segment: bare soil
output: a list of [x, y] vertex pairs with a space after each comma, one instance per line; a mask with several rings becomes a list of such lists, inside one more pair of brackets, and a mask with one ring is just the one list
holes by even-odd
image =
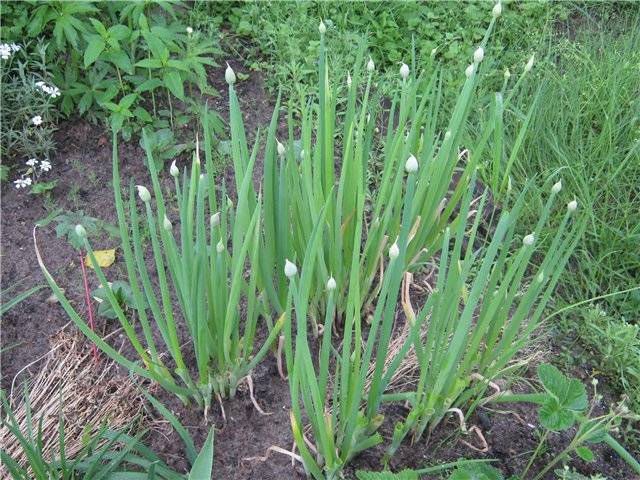
[[[57, 208], [75, 211], [79, 210], [115, 225], [116, 219], [111, 182], [111, 148], [108, 132], [102, 127], [93, 126], [83, 121], [69, 121], [61, 124], [57, 134], [58, 150], [53, 162], [54, 168], [49, 177], [58, 181], [50, 199], [3, 185], [2, 197], [1, 242], [2, 289], [22, 281], [20, 291], [45, 281], [36, 262], [31, 236], [34, 224]], [[292, 466], [288, 456], [272, 452], [266, 460], [260, 459], [272, 445], [291, 450], [293, 444], [289, 421], [290, 400], [287, 383], [279, 377], [274, 357], [269, 355], [253, 373], [256, 399], [268, 415], [261, 415], [254, 407], [246, 390], [241, 390], [234, 399], [224, 402], [226, 424], [223, 419], [220, 405], [215, 404], [207, 420], [197, 407], [184, 406], [174, 397], [164, 392], [157, 394], [189, 429], [198, 447], [202, 444], [211, 425], [216, 425], [214, 478], [233, 480], [259, 479], [272, 480], [305, 478], [299, 466]], [[414, 445], [404, 444], [391, 461], [391, 469], [422, 467], [462, 458], [492, 458], [506, 476], [521, 472], [537, 442], [534, 426], [538, 424], [535, 410], [527, 405], [501, 405], [501, 413], [483, 410], [473, 416], [470, 423], [480, 426], [488, 443], [488, 452], [481, 453], [464, 444], [461, 439], [479, 448], [476, 437], [462, 438], [454, 421], [446, 421], [427, 442], [423, 440]], [[2, 320], [2, 387], [7, 388], [18, 371], [47, 352], [50, 337], [70, 321], [58, 303], [48, 301], [50, 293], [46, 288], [14, 308]], [[56, 238], [54, 225], [38, 228], [38, 244], [45, 262], [79, 312], [85, 312], [79, 254], [70, 247], [65, 240]], [[234, 69], [250, 74], [250, 78], [237, 84], [247, 133], [268, 125], [275, 101], [265, 90], [261, 75], [246, 71], [241, 64], [233, 64]], [[574, 462], [580, 472], [587, 475], [601, 473], [611, 479], [628, 480], [636, 478], [609, 448], [596, 447], [597, 461], [590, 464]], [[177, 435], [168, 428], [158, 428], [148, 436], [146, 443], [177, 469], [187, 469], [183, 447]], [[120, 144], [122, 178], [140, 183], [148, 182], [147, 170], [143, 162], [144, 154], [136, 141]], [[385, 446], [381, 445], [361, 454], [346, 471], [346, 478], [355, 478], [355, 469], [379, 469]], [[223, 82], [223, 68], [211, 71], [211, 80], [221, 93], [221, 97], [210, 100], [213, 108], [224, 115], [227, 103], [226, 86]], [[395, 421], [406, 413], [402, 407], [393, 405], [384, 412], [387, 419], [381, 430], [385, 439], [390, 439]], [[94, 248], [112, 248], [117, 242], [105, 234], [93, 241]], [[124, 278], [123, 261], [119, 258], [109, 271], [115, 279]], [[117, 325], [98, 316], [97, 329], [102, 332], [112, 332]], [[567, 442], [567, 435], [553, 435], [549, 441], [558, 452]], [[95, 289], [99, 281], [90, 273], [90, 286]], [[229, 185], [233, 173], [230, 167], [225, 174]]]

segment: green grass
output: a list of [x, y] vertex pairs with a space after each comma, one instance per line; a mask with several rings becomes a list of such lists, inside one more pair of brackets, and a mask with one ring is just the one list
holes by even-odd
[[[491, 18], [492, 1], [470, 1], [461, 6], [452, 1], [430, 2], [307, 2], [278, 2], [196, 3], [195, 9], [201, 12], [207, 11], [214, 21], [230, 27], [227, 44], [242, 46], [243, 58], [250, 67], [264, 72], [268, 87], [275, 91], [282, 90], [285, 98], [293, 96], [297, 100], [314, 91], [317, 52], [319, 45], [315, 27], [320, 18], [324, 19], [333, 45], [329, 60], [337, 78], [345, 78], [347, 70], [352, 70], [360, 42], [366, 44], [381, 74], [377, 79], [377, 88], [384, 93], [395, 90], [401, 61], [410, 64], [415, 57], [423, 67], [435, 50], [435, 59], [446, 68], [445, 85], [454, 92], [461, 86], [460, 74], [464, 71], [468, 57], [483, 38], [486, 24]], [[530, 1], [526, 2], [504, 2], [500, 25], [492, 39], [491, 50], [497, 79], [505, 68], [519, 70], [531, 53], [543, 46], [554, 21], [565, 18], [568, 10], [564, 2]]]
[[[589, 361], [612, 380], [616, 386], [629, 395], [636, 410], [640, 409], [640, 355], [640, 333], [637, 327], [640, 315], [640, 171], [639, 99], [640, 31], [639, 17], [627, 15], [627, 20], [613, 28], [589, 26], [573, 40], [560, 41], [550, 49], [548, 60], [540, 68], [541, 87], [539, 107], [534, 113], [517, 162], [513, 165], [512, 178], [515, 191], [531, 177], [542, 178], [561, 170], [564, 181], [562, 196], [567, 202], [575, 197], [590, 219], [584, 238], [578, 247], [569, 269], [560, 282], [558, 306], [579, 304], [563, 311], [552, 320], [563, 330], [572, 332], [594, 356]], [[537, 216], [542, 199], [534, 199], [528, 204], [531, 218]], [[515, 106], [509, 114], [522, 115]], [[596, 303], [587, 300], [601, 296]]]

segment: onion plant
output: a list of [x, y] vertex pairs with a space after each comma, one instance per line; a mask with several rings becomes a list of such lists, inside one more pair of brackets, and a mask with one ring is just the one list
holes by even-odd
[[[265, 239], [272, 235], [280, 241], [272, 257], [290, 286], [283, 302], [286, 319], [284, 331], [286, 356], [292, 402], [291, 421], [294, 438], [307, 472], [317, 479], [337, 478], [345, 464], [357, 453], [383, 441], [377, 430], [382, 423], [382, 403], [401, 400], [410, 402], [410, 414], [396, 426], [388, 452], [391, 456], [410, 431], [415, 441], [438, 425], [450, 409], [480, 402], [490, 380], [506, 373], [538, 323], [585, 223], [573, 218], [578, 202], [570, 202], [546, 252], [535, 251], [562, 183], [556, 182], [532, 233], [516, 239], [516, 226], [527, 192], [523, 192], [511, 206], [505, 204], [490, 214], [492, 233], [484, 245], [478, 235], [488, 193], [475, 198], [477, 165], [490, 137], [502, 133], [495, 122], [486, 124], [481, 137], [467, 147], [466, 163], [460, 160], [459, 149], [465, 137], [464, 124], [470, 109], [485, 45], [498, 13], [465, 73], [467, 78], [444, 134], [436, 134], [435, 116], [439, 102], [439, 77], [409, 79], [408, 68], [401, 67], [402, 91], [399, 100], [392, 105], [384, 146], [384, 167], [379, 190], [373, 193], [367, 190], [366, 179], [375, 125], [367, 117], [379, 101], [369, 102], [374, 66], [369, 59], [364, 93], [355, 87], [360, 74], [358, 67], [349, 81], [349, 96], [340, 146], [336, 148], [336, 104], [328, 85], [324, 46], [324, 32], [321, 24], [319, 105], [302, 109], [301, 154], [296, 153], [291, 118], [289, 148], [275, 141], [265, 158]], [[436, 288], [416, 314], [405, 308], [410, 333], [396, 350], [390, 349], [402, 277], [438, 258], [439, 266]], [[407, 392], [388, 391], [395, 373], [413, 348], [417, 356], [419, 376], [415, 390]], [[308, 326], [319, 323], [321, 312], [324, 322], [318, 359], [313, 356]], [[332, 347], [331, 336], [337, 319], [343, 319], [340, 348]], [[300, 277], [289, 258], [305, 251]], [[339, 178], [334, 174], [334, 152], [341, 149]], [[312, 440], [305, 435], [305, 421], [309, 423]], [[453, 181], [457, 165], [459, 181]]]
[[[283, 320], [273, 323], [259, 281], [261, 198], [249, 196], [257, 149], [244, 159], [243, 170], [237, 170], [237, 206], [226, 195], [224, 187], [217, 189], [213, 173], [212, 144], [205, 114], [204, 126], [205, 174], [197, 149], [189, 172], [180, 173], [174, 162], [170, 169], [177, 209], [165, 198], [147, 136], [143, 133], [153, 194], [144, 186], [137, 186], [137, 195], [142, 201], [142, 213], [138, 212], [134, 184], [129, 187], [128, 209], [121, 188], [116, 136], [113, 141], [113, 182], [122, 248], [128, 279], [135, 301], [139, 329], [128, 319], [108, 285], [106, 274], [99, 265], [82, 226], [76, 227], [95, 268], [96, 274], [125, 333], [139, 358], [139, 362], [131, 362], [91, 331], [66, 299], [40, 258], [41, 267], [49, 284], [70, 316], [82, 331], [113, 359], [141, 375], [156, 381], [185, 401], [194, 399], [207, 410], [213, 394], [220, 398], [233, 397], [238, 384], [265, 355], [282, 326]], [[189, 369], [180, 335], [179, 319], [183, 319], [195, 357], [195, 373]], [[259, 349], [254, 348], [256, 332], [260, 318], [265, 320], [269, 334]], [[157, 287], [152, 282], [153, 274], [157, 275]], [[145, 261], [149, 249], [150, 262]], [[153, 326], [160, 335], [157, 339]]]
[[[426, 431], [431, 432], [451, 409], [471, 404], [470, 411], [478, 404], [490, 381], [512, 369], [514, 356], [524, 347], [537, 325], [559, 277], [584, 228], [584, 221], [572, 219], [578, 203], [570, 202], [546, 252], [536, 252], [536, 242], [546, 225], [561, 183], [555, 183], [534, 232], [517, 239], [515, 231], [526, 192], [520, 195], [511, 209], [505, 206], [496, 221], [495, 230], [487, 244], [477, 247], [478, 231], [486, 201], [486, 193], [481, 196], [477, 208], [472, 211], [474, 189], [471, 185], [461, 203], [460, 217], [468, 220], [443, 230], [436, 286], [416, 315], [405, 309], [410, 332], [396, 350], [390, 348], [398, 300], [412, 233], [411, 216], [419, 183], [418, 167], [410, 158], [406, 163], [407, 177], [404, 191], [400, 235], [388, 251], [389, 258], [368, 332], [363, 331], [358, 270], [354, 268], [350, 274], [342, 344], [337, 352], [330, 343], [335, 311], [336, 280], [331, 276], [326, 282], [327, 308], [322, 342], [316, 363], [307, 333], [312, 277], [317, 267], [327, 207], [322, 208], [305, 255], [300, 280], [296, 279], [296, 268], [288, 263], [284, 269], [291, 282], [286, 307], [295, 310], [295, 330], [292, 315], [288, 312], [285, 327], [287, 364], [292, 401], [291, 419], [294, 437], [306, 468], [315, 479], [333, 478], [355, 454], [382, 441], [377, 429], [382, 422], [381, 407], [384, 402], [408, 401], [411, 409], [407, 417], [396, 425], [388, 452], [391, 456], [410, 431], [416, 441]], [[415, 389], [407, 392], [386, 391], [411, 348], [417, 353], [419, 377]], [[304, 418], [310, 423], [315, 444], [304, 437]], [[363, 228], [360, 224], [353, 243], [359, 242]], [[362, 196], [356, 208], [363, 209]], [[358, 254], [352, 256], [352, 262], [357, 262]]]
[[[320, 211], [326, 204], [325, 221], [329, 228], [322, 229], [318, 263], [311, 280], [309, 315], [314, 328], [325, 312], [323, 292], [327, 277], [332, 276], [336, 279], [335, 305], [341, 322], [346, 310], [349, 280], [353, 267], [359, 272], [359, 301], [365, 314], [370, 315], [382, 286], [380, 282], [384, 253], [400, 234], [403, 201], [402, 174], [405, 160], [412, 156], [422, 167], [417, 172], [415, 199], [407, 221], [412, 225], [404, 262], [407, 269], [422, 262], [441, 246], [444, 228], [459, 219], [459, 203], [466, 191], [472, 173], [488, 149], [489, 141], [502, 133], [496, 117], [486, 124], [476, 143], [465, 153], [466, 125], [480, 78], [484, 49], [496, 21], [495, 15], [466, 72], [466, 79], [445, 129], [440, 132], [437, 121], [441, 117], [442, 77], [430, 62], [426, 72], [415, 74], [417, 64], [401, 66], [399, 90], [387, 113], [380, 110], [381, 98], [373, 93], [375, 65], [372, 59], [365, 60], [362, 48], [358, 54], [358, 60], [343, 85], [332, 85], [329, 79], [324, 25], [320, 24], [319, 71], [318, 96], [316, 101], [302, 102], [300, 121], [288, 115], [288, 139], [276, 139], [278, 102], [267, 137], [264, 160], [263, 184], [264, 204], [264, 249], [265, 281], [276, 274], [275, 291], [269, 291], [273, 306], [280, 312], [286, 297], [286, 282], [282, 272], [286, 258], [293, 258], [304, 253]], [[382, 155], [380, 171], [372, 171], [372, 158]], [[363, 222], [367, 225], [359, 243], [354, 241]], [[377, 188], [368, 188], [371, 174], [377, 177]], [[361, 196], [366, 196], [365, 208], [358, 209], [357, 205]], [[354, 254], [358, 255], [357, 263], [351, 262]], [[346, 93], [346, 103], [339, 103]], [[386, 127], [381, 124], [386, 116]]]

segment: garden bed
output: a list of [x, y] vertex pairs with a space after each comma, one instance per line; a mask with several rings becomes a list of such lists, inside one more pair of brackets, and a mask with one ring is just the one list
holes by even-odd
[[[56, 138], [58, 146], [51, 178], [58, 182], [50, 197], [30, 195], [25, 191], [4, 187], [2, 194], [2, 287], [24, 280], [23, 289], [43, 282], [30, 238], [34, 224], [57, 209], [76, 211], [81, 210], [110, 224], [117, 224], [111, 182], [111, 148], [108, 131], [81, 120], [60, 123]], [[224, 401], [224, 420], [220, 404], [214, 403], [207, 419], [197, 407], [185, 407], [170, 394], [161, 391], [158, 396], [189, 430], [198, 447], [202, 444], [211, 425], [216, 425], [214, 478], [231, 480], [305, 478], [298, 465], [292, 466], [287, 456], [272, 451], [265, 460], [269, 447], [276, 446], [290, 451], [293, 443], [289, 420], [290, 400], [287, 382], [280, 377], [274, 356], [270, 354], [252, 373], [255, 398], [267, 415], [261, 414], [254, 406], [247, 389], [241, 389], [233, 400]], [[508, 475], [520, 472], [530, 457], [522, 453], [533, 450], [538, 442], [535, 427], [538, 423], [536, 409], [519, 404], [501, 405], [499, 409], [480, 409], [468, 422], [479, 426], [487, 442], [487, 450], [481, 453], [482, 442], [474, 435], [462, 436], [454, 417], [438, 427], [428, 443], [424, 439], [412, 446], [406, 441], [391, 461], [391, 469], [413, 468], [465, 458], [489, 458], [497, 460], [494, 465]], [[46, 288], [27, 299], [3, 317], [2, 388], [9, 387], [15, 374], [25, 366], [43, 355], [49, 349], [49, 338], [70, 322], [65, 314]], [[46, 265], [60, 283], [71, 302], [81, 312], [85, 311], [79, 256], [63, 239], [57, 238], [52, 224], [37, 229], [38, 245]], [[275, 100], [266, 93], [260, 75], [252, 73], [249, 79], [238, 84], [245, 124], [249, 133], [268, 125]], [[181, 444], [175, 431], [159, 429], [148, 434], [147, 444], [176, 469], [184, 470], [188, 467]], [[611, 479], [634, 479], [622, 460], [605, 446], [596, 449], [597, 459], [594, 463], [575, 462], [576, 467], [585, 474], [601, 473]], [[150, 184], [143, 151], [136, 142], [120, 143], [121, 175], [127, 182], [132, 179], [137, 183]], [[355, 469], [379, 469], [384, 450], [381, 446], [364, 452], [347, 468], [347, 478], [354, 478]], [[212, 107], [224, 115], [227, 102], [223, 67], [210, 72], [210, 80], [223, 95], [211, 100]], [[388, 440], [393, 432], [393, 422], [407, 413], [400, 405], [384, 409], [386, 420], [382, 427], [382, 436]], [[120, 257], [108, 271], [111, 279], [125, 278], [124, 263]], [[96, 329], [103, 334], [113, 332], [117, 322], [98, 317]], [[559, 452], [569, 439], [566, 434], [553, 434], [548, 443]], [[117, 242], [106, 234], [92, 244], [96, 249], [113, 247]], [[90, 271], [91, 288], [98, 286], [98, 281]], [[535, 369], [532, 364], [525, 373], [533, 378]], [[232, 173], [229, 167], [224, 176], [231, 184]], [[95, 368], [104, 368], [108, 363], [104, 358]], [[232, 64], [236, 71], [243, 71], [242, 65]], [[110, 375], [126, 374], [114, 368]], [[192, 364], [195, 359], [186, 357], [187, 365]], [[286, 135], [284, 121], [279, 128]], [[267, 332], [259, 331], [258, 336], [264, 338]], [[592, 373], [584, 371], [585, 379]]]

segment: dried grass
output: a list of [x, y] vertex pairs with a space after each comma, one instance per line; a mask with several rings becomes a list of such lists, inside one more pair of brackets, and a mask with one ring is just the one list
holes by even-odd
[[[44, 455], [46, 460], [59, 451], [59, 420], [61, 407], [64, 421], [65, 439], [65, 448], [68, 458], [73, 458], [82, 448], [84, 435], [96, 433], [104, 423], [113, 431], [131, 424], [134, 418], [144, 422], [143, 408], [144, 404], [141, 392], [128, 376], [114, 375], [114, 363], [105, 363], [104, 357], [98, 365], [94, 361], [89, 344], [81, 336], [62, 331], [51, 339], [51, 350], [43, 357], [29, 366], [30, 371], [37, 368], [37, 373], [27, 380], [30, 407], [34, 426], [42, 420], [42, 438]], [[0, 446], [23, 467], [27, 464], [26, 457], [18, 441], [5, 426], [0, 431]], [[16, 389], [12, 386], [10, 401], [16, 418], [20, 424], [21, 431], [26, 432], [27, 420], [27, 406], [21, 388]], [[0, 465], [0, 478], [7, 478], [7, 471]]]

